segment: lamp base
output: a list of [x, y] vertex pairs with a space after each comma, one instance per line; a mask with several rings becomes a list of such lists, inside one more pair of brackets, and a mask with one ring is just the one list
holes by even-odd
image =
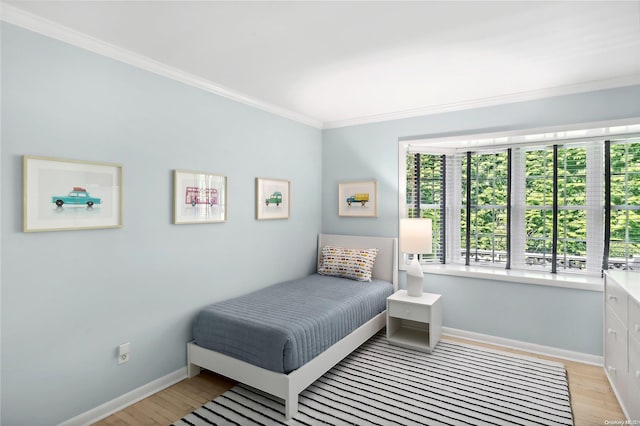
[[424, 276], [420, 265], [417, 259], [417, 255], [414, 255], [414, 258], [407, 270], [406, 280], [407, 282], [407, 295], [413, 297], [418, 297], [422, 296], [423, 292], [423, 281]]

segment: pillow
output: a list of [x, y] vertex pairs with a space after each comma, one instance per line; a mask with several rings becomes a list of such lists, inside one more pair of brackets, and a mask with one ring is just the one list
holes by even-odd
[[376, 248], [368, 249], [362, 249], [348, 248], [329, 246], [323, 246], [322, 251], [321, 262], [317, 272], [322, 275], [336, 276], [350, 279], [358, 281], [371, 281], [372, 270], [378, 251]]

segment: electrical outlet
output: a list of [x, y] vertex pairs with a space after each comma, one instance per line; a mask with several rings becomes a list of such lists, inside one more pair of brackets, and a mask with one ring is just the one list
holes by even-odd
[[128, 342], [120, 345], [119, 344], [118, 351], [118, 364], [122, 364], [128, 362], [130, 359], [130, 343]]

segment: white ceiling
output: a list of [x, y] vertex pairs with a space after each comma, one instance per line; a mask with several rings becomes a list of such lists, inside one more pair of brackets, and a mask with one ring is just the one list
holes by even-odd
[[[128, 51], [128, 58], [151, 59], [168, 66], [172, 73], [183, 74], [228, 96], [311, 123], [328, 127], [457, 109], [640, 83], [640, 1], [534, 1], [405, 2], [395, 1], [291, 2], [121, 1], [87, 2], [65, 1], [6, 1], [3, 19], [20, 25], [15, 13], [27, 12], [30, 20], [43, 18], [56, 24], [57, 30], [48, 32], [54, 35], [64, 26]], [[35, 26], [42, 28], [52, 23], [43, 21]]]

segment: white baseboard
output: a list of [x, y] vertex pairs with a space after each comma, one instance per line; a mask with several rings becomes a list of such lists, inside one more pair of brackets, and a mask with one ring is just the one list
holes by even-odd
[[59, 426], [88, 426], [147, 397], [164, 389], [186, 378], [187, 378], [187, 368], [183, 367], [175, 371], [118, 397], [88, 411], [59, 424]]
[[474, 341], [496, 345], [504, 347], [526, 351], [532, 353], [554, 357], [577, 362], [599, 366], [604, 366], [603, 357], [595, 355], [578, 352], [526, 342], [504, 338], [478, 333], [457, 329], [446, 327], [442, 327], [443, 336], [458, 337]]
[[[61, 423], [59, 426], [88, 426], [147, 397], [164, 389], [182, 380], [187, 378], [187, 367], [182, 368], [120, 396], [97, 407]], [[444, 337], [449, 336], [458, 337], [473, 341], [491, 344], [495, 345], [568, 360], [599, 366], [603, 366], [603, 357], [520, 341], [446, 327], [442, 327]]]

